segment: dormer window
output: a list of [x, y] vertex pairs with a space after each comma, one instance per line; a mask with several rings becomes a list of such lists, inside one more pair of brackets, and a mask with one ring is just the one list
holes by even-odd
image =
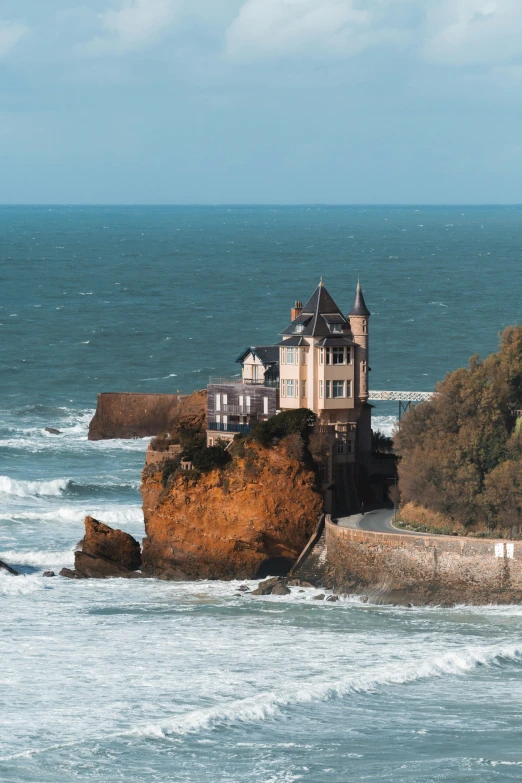
[[330, 324], [330, 329], [332, 333], [342, 333], [342, 324]]
[[295, 333], [299, 333], [303, 332], [304, 326], [304, 324], [302, 323], [296, 323], [294, 326], [294, 331]]

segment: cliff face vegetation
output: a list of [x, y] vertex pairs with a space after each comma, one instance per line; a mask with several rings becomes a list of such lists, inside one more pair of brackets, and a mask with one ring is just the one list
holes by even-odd
[[508, 327], [502, 334], [499, 351], [482, 361], [473, 356], [468, 367], [452, 372], [437, 387], [437, 393], [430, 402], [420, 404], [404, 416], [394, 442], [401, 460], [399, 467], [401, 499], [403, 503], [413, 502], [461, 524], [464, 528], [481, 524], [487, 531], [495, 531], [497, 535], [522, 536], [522, 419], [515, 413], [522, 408], [522, 327]]
[[168, 579], [222, 578], [248, 578], [284, 570], [293, 563], [315, 529], [322, 506], [322, 498], [316, 487], [316, 473], [302, 458], [306, 443], [298, 432], [290, 432], [274, 445], [265, 446], [252, 439], [240, 439], [235, 441], [219, 467], [215, 467], [217, 456], [210, 448], [205, 458], [199, 446], [194, 453], [200, 460], [201, 470], [181, 471], [174, 465], [167, 465], [162, 469], [152, 465], [143, 471], [141, 490], [145, 517], [146, 537], [143, 542], [142, 571], [147, 575]]

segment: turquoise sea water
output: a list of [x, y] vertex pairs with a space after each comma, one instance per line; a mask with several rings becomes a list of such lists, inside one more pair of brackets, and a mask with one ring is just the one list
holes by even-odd
[[[313, 601], [313, 590], [280, 598], [237, 597], [237, 584], [43, 580], [42, 570], [70, 564], [86, 512], [141, 537], [143, 528], [138, 487], [146, 440], [88, 443], [86, 433], [98, 391], [188, 391], [205, 386], [208, 376], [238, 372], [234, 359], [246, 345], [273, 343], [287, 323], [294, 298], [307, 299], [321, 276], [339, 305], [349, 310], [358, 274], [371, 312], [371, 388], [428, 389], [474, 353], [487, 354], [496, 347], [498, 331], [521, 318], [522, 207], [339, 208], [311, 207], [0, 207], [0, 557], [24, 572], [18, 579], [0, 575], [0, 780], [12, 783], [118, 782], [257, 783], [389, 781], [396, 783], [519, 781], [522, 776], [522, 608], [400, 609], [362, 605], [354, 595], [334, 605]], [[376, 426], [389, 430], [397, 410], [391, 405], [375, 408]], [[59, 437], [45, 433], [46, 425], [61, 429]]]

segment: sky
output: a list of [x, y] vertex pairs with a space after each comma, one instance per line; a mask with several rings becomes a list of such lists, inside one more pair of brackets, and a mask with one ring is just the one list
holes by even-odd
[[279, 204], [320, 203], [345, 204], [522, 203], [522, 0], [0, 0], [0, 203]]

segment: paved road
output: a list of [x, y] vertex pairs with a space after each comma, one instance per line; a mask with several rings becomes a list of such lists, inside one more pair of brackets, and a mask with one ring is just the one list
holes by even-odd
[[336, 523], [340, 526], [376, 532], [389, 533], [400, 535], [409, 535], [422, 536], [426, 534], [394, 528], [392, 523], [394, 514], [394, 509], [384, 508], [367, 511], [364, 515], [358, 514], [339, 518]]

